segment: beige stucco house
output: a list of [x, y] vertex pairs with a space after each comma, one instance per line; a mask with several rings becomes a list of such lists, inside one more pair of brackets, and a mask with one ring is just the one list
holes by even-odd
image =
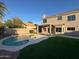
[[26, 23], [24, 23], [24, 28], [26, 28], [29, 33], [33, 31], [34, 32], [36, 32], [36, 25], [32, 23], [28, 22]]
[[38, 33], [47, 34], [63, 34], [67, 32], [79, 31], [79, 10], [74, 10], [70, 11], [59, 14], [52, 16], [44, 16], [42, 20], [42, 24], [40, 25], [38, 25], [37, 30]]

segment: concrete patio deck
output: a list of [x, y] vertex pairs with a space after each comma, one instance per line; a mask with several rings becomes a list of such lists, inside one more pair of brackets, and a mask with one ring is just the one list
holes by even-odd
[[[47, 36], [41, 36], [41, 37], [40, 39], [40, 35], [37, 39], [31, 39], [30, 42], [26, 43], [25, 45], [19, 46], [14, 46], [16, 47], [12, 46], [5, 46], [1, 44], [1, 42], [5, 40], [6, 38], [5, 38], [2, 40], [0, 40], [0, 55], [0, 59], [17, 59], [17, 57], [19, 54], [19, 50], [20, 50], [29, 45], [35, 44], [40, 42], [40, 41], [44, 40], [48, 38]], [[6, 37], [8, 38], [10, 37]]]
[[0, 50], [0, 59], [17, 59], [17, 57], [19, 54], [18, 50], [17, 52], [11, 52], [3, 50]]
[[[0, 58], [1, 59], [16, 59], [19, 54], [19, 51], [25, 47], [29, 45], [35, 44], [41, 42], [42, 40], [46, 40], [47, 38], [52, 37], [58, 36], [63, 37], [72, 38], [79, 39], [79, 37], [70, 36], [62, 35], [53, 35], [49, 36], [43, 36], [39, 37], [36, 39], [30, 39], [30, 41], [24, 45], [20, 46], [14, 46], [16, 47], [12, 46], [5, 46], [1, 44], [2, 41], [6, 39], [0, 40]], [[9, 38], [8, 36], [7, 38]]]
[[[1, 44], [6, 38], [2, 40], [0, 40], [0, 50], [4, 50], [13, 52], [18, 51], [29, 45], [35, 44], [40, 42], [40, 41], [44, 40], [48, 38], [48, 36], [41, 36], [38, 38], [34, 39], [30, 39], [29, 42], [23, 45], [19, 46], [6, 46]], [[7, 38], [9, 38], [8, 36]]]

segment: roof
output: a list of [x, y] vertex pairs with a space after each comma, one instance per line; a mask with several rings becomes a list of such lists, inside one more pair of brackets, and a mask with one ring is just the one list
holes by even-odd
[[66, 15], [74, 13], [79, 13], [79, 9], [77, 9], [75, 10], [67, 11], [63, 13], [61, 13], [51, 16], [46, 16], [46, 18], [48, 18], [60, 16]]
[[27, 23], [29, 22], [23, 24], [27, 25], [25, 26], [36, 26], [32, 23]]

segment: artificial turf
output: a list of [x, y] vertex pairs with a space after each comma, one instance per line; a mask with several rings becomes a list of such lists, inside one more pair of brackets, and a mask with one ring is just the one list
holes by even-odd
[[28, 46], [29, 47], [26, 47], [20, 51], [20, 54], [17, 59], [79, 59], [79, 40], [78, 39], [74, 39], [62, 37], [52, 37], [48, 38], [48, 39], [36, 44]]

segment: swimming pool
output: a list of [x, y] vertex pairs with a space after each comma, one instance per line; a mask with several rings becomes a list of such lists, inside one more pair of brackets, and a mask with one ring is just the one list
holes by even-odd
[[24, 40], [18, 41], [20, 40], [15, 37], [11, 37], [7, 39], [2, 42], [3, 45], [12, 46], [18, 46], [23, 45], [29, 42], [29, 40]]

